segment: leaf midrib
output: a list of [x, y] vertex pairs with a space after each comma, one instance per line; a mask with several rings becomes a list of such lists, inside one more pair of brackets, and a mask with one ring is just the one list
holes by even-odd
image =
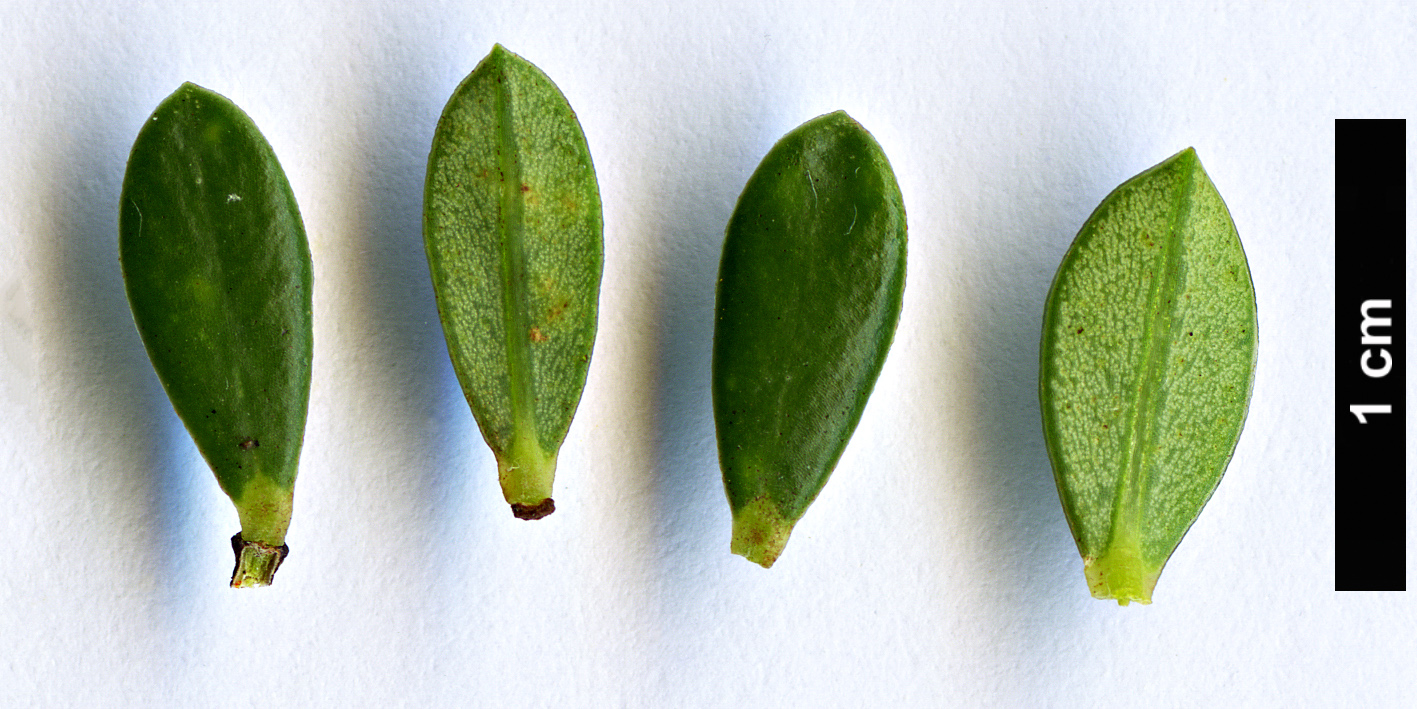
[[1109, 550], [1120, 544], [1131, 546], [1140, 556], [1141, 550], [1142, 509], [1150, 481], [1146, 475], [1150, 462], [1149, 453], [1153, 448], [1154, 434], [1163, 397], [1158, 394], [1158, 383], [1172, 344], [1171, 334], [1180, 269], [1182, 224], [1190, 213], [1194, 192], [1193, 186], [1196, 160], [1187, 160], [1179, 182], [1179, 194], [1163, 235], [1165, 248], [1160, 277], [1155, 280], [1148, 302], [1149, 317], [1145, 326], [1146, 348], [1142, 358], [1143, 365], [1129, 427], [1129, 439], [1126, 444], [1127, 463], [1117, 492]]
[[498, 224], [500, 240], [503, 322], [509, 382], [509, 392], [512, 420], [508, 449], [514, 448], [517, 437], [536, 431], [529, 406], [533, 400], [529, 358], [524, 339], [528, 330], [522, 273], [525, 265], [525, 203], [521, 194], [522, 172], [517, 146], [512, 102], [507, 87], [510, 79], [504, 69], [499, 72], [495, 108], [498, 124], [497, 162], [502, 184]]

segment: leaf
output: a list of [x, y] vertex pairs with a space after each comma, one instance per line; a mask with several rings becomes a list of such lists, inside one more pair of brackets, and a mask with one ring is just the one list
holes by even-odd
[[1096, 598], [1148, 602], [1163, 566], [1218, 485], [1239, 438], [1250, 398], [1257, 347], [1255, 298], [1245, 255], [1228, 211], [1192, 149], [1187, 149], [1117, 187], [1101, 204], [1083, 226], [1057, 272], [1047, 301], [1041, 348], [1040, 394], [1046, 442], [1064, 510], [1081, 555], [1090, 589]]
[[175, 409], [238, 512], [243, 530], [233, 540], [239, 559], [232, 586], [267, 585], [286, 552], [284, 546], [307, 411], [312, 350], [310, 253], [296, 202], [275, 155], [250, 118], [226, 98], [188, 82], [161, 103], [140, 130], [132, 149], [122, 188], [119, 225], [121, 265], [134, 320], [155, 369]]
[[712, 385], [720, 461], [734, 521], [732, 551], [769, 568], [784, 548], [793, 526], [821, 490], [854, 431], [891, 344], [901, 305], [906, 263], [906, 224], [902, 198], [887, 158], [870, 134], [842, 111], [811, 119], [779, 140], [746, 184], [727, 229], [718, 283]]
[[454, 92], [443, 112], [432, 145], [425, 188], [424, 236], [439, 312], [453, 365], [483, 436], [497, 458], [503, 495], [519, 519], [537, 519], [555, 511], [551, 496], [557, 456], [582, 393], [596, 331], [598, 293], [602, 267], [601, 204], [591, 159], [581, 127], [563, 95], [540, 70], [498, 44]]

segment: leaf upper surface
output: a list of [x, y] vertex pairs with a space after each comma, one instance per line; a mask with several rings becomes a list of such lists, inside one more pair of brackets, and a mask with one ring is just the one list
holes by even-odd
[[811, 120], [786, 135], [765, 157], [745, 187], [727, 229], [718, 283], [713, 362], [713, 399], [721, 465], [727, 493], [735, 514], [761, 498], [771, 500], [785, 521], [794, 523], [821, 490], [855, 429], [893, 339], [903, 294], [906, 258], [906, 224], [902, 197], [885, 154], [866, 130], [841, 111]]
[[312, 261], [295, 198], [271, 148], [248, 117], [225, 97], [189, 83], [164, 100], [145, 123], [133, 146], [123, 184], [120, 209], [120, 257], [133, 316], [151, 360], [175, 408], [224, 489], [239, 504], [250, 481], [264, 477], [260, 488], [290, 488], [295, 478], [306, 418], [313, 342], [311, 323]]

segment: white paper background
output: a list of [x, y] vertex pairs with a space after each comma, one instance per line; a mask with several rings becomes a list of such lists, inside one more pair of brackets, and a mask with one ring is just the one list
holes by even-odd
[[[1417, 706], [1417, 603], [1409, 594], [1333, 592], [1332, 119], [1417, 116], [1417, 20], [1404, 3], [1155, 3], [1153, 7], [1059, 3], [440, 3], [10, 2], [0, 12], [0, 497], [5, 569], [0, 581], [0, 702], [8, 706], [711, 706]], [[1042, 304], [1054, 270], [1083, 219], [1115, 185], [1191, 144], [1231, 208], [1249, 256], [1259, 302], [1261, 348], [1250, 418], [1224, 482], [1167, 567], [1151, 606], [1120, 607], [1089, 598], [1043, 451], [1035, 389]], [[288, 561], [270, 590], [228, 590], [235, 516], [167, 402], [130, 320], [115, 253], [118, 191], [132, 138], [158, 101], [188, 79], [229, 96], [253, 117], [280, 156], [304, 213], [316, 266], [314, 384]], [[728, 554], [729, 515], [719, 479], [708, 390], [713, 286], [724, 224], [749, 173], [776, 139], [805, 119], [842, 108], [872, 130], [895, 166], [910, 221], [909, 275], [899, 333], [869, 407], [835, 474], [770, 572]], [[535, 524], [512, 519], [446, 356], [421, 248], [420, 215], [425, 158], [442, 103], [496, 41], [551, 75], [579, 114], [595, 160], [604, 202], [606, 253], [599, 336], [586, 392], [561, 457], [556, 514]]]

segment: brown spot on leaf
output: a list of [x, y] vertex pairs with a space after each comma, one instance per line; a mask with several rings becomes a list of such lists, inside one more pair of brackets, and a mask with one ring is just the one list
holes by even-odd
[[547, 341], [548, 338], [541, 333], [539, 327], [531, 327], [529, 334], [530, 340], [533, 342], [542, 342]]
[[247, 437], [241, 441], [238, 445], [242, 450], [250, 450], [259, 447], [259, 443], [255, 438]]
[[570, 305], [569, 301], [565, 301], [548, 309], [547, 313], [548, 317], [548, 321], [554, 321], [560, 318], [566, 311]]

